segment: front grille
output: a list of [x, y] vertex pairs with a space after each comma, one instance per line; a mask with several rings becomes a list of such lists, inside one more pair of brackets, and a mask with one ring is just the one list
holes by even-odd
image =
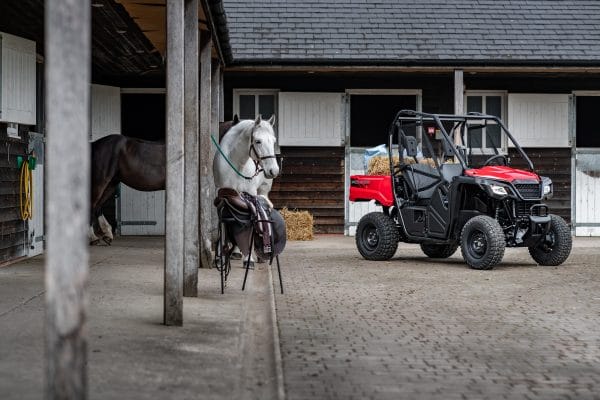
[[535, 202], [517, 202], [519, 201], [515, 202], [515, 208], [516, 216], [519, 217], [527, 216], [532, 215], [539, 216], [540, 214], [540, 207], [535, 207], [532, 211], [531, 208], [534, 204], [538, 204]]
[[539, 199], [541, 196], [541, 185], [537, 183], [523, 183], [521, 184], [515, 184], [515, 187], [521, 196], [525, 199]]

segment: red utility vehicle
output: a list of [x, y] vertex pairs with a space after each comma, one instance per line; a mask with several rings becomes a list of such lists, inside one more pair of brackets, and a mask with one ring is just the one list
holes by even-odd
[[[502, 260], [506, 247], [528, 247], [531, 256], [539, 265], [560, 265], [568, 258], [572, 247], [570, 228], [561, 217], [548, 213], [548, 207], [542, 202], [552, 196], [553, 188], [551, 179], [536, 174], [531, 161], [498, 117], [476, 113], [461, 115], [431, 114], [402, 109], [396, 116], [390, 128], [388, 148], [391, 175], [351, 175], [350, 201], [374, 201], [383, 207], [383, 212], [372, 212], [362, 217], [357, 226], [356, 243], [360, 254], [367, 260], [388, 260], [395, 254], [399, 242], [419, 243], [424, 253], [431, 258], [445, 258], [451, 256], [461, 246], [463, 258], [470, 267], [477, 269], [491, 269]], [[507, 153], [509, 146], [515, 149], [513, 157], [520, 158], [528, 170], [513, 168]]]

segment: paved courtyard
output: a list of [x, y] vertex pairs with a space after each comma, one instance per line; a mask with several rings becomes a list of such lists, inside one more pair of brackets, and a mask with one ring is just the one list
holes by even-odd
[[293, 242], [288, 247], [284, 256], [287, 293], [276, 297], [286, 392], [288, 400], [306, 399], [600, 399], [600, 239], [577, 239], [571, 258], [561, 267], [537, 267], [524, 249], [507, 249], [503, 263], [491, 271], [477, 271], [466, 268], [459, 251], [447, 261], [432, 261], [424, 257], [418, 246], [401, 244], [396, 256], [390, 262], [369, 262], [362, 259], [355, 248], [353, 238], [326, 236], [311, 242]]

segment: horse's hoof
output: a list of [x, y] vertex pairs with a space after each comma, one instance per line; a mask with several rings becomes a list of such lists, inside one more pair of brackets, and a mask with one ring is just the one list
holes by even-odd
[[90, 241], [90, 246], [94, 246], [99, 244], [100, 240], [101, 239], [97, 239], [97, 240]]
[[244, 261], [243, 265], [245, 266], [243, 267], [251, 270], [254, 270], [255, 264], [254, 266], [254, 261]]
[[111, 246], [112, 240], [111, 238], [107, 237], [103, 237], [102, 240], [109, 246]]
[[242, 254], [239, 252], [233, 252], [230, 257], [233, 260], [241, 260], [242, 258]]

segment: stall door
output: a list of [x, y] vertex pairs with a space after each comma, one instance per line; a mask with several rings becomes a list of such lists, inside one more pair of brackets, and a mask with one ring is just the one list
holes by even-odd
[[34, 256], [42, 253], [44, 246], [44, 179], [44, 146], [43, 135], [38, 133], [29, 133], [29, 152], [34, 151], [36, 158], [36, 168], [32, 171], [33, 193], [33, 217], [29, 222], [28, 233], [29, 231], [29, 247], [28, 256]]
[[[165, 191], [145, 192], [135, 190], [122, 184], [120, 188], [120, 196], [116, 203], [119, 214], [120, 235], [165, 235]], [[165, 93], [147, 93], [143, 91], [139, 93], [122, 93], [121, 98], [122, 115], [121, 122], [121, 127], [123, 135], [140, 138], [145, 140], [156, 141], [165, 140]]]
[[165, 191], [145, 192], [138, 191], [121, 184], [120, 207], [121, 213], [120, 217], [121, 235], [165, 235]]
[[[403, 109], [409, 109], [416, 110], [420, 109], [419, 92], [415, 90], [415, 94], [350, 94], [349, 125], [350, 146], [347, 152], [347, 164], [348, 164], [346, 181], [349, 186], [349, 176], [367, 174], [367, 167], [364, 163], [364, 153], [366, 148], [370, 148], [382, 144], [387, 144], [389, 136], [389, 127], [396, 113]], [[373, 202], [350, 202], [346, 196], [346, 222], [345, 233], [351, 236], [355, 235], [357, 225], [362, 216], [375, 211], [382, 211], [382, 207]]]
[[576, 96], [576, 112], [575, 137], [576, 148], [574, 156], [575, 170], [575, 188], [574, 193], [575, 199], [574, 203], [575, 209], [575, 235], [580, 236], [600, 236], [600, 129], [597, 122], [597, 116], [600, 111], [600, 96]]

